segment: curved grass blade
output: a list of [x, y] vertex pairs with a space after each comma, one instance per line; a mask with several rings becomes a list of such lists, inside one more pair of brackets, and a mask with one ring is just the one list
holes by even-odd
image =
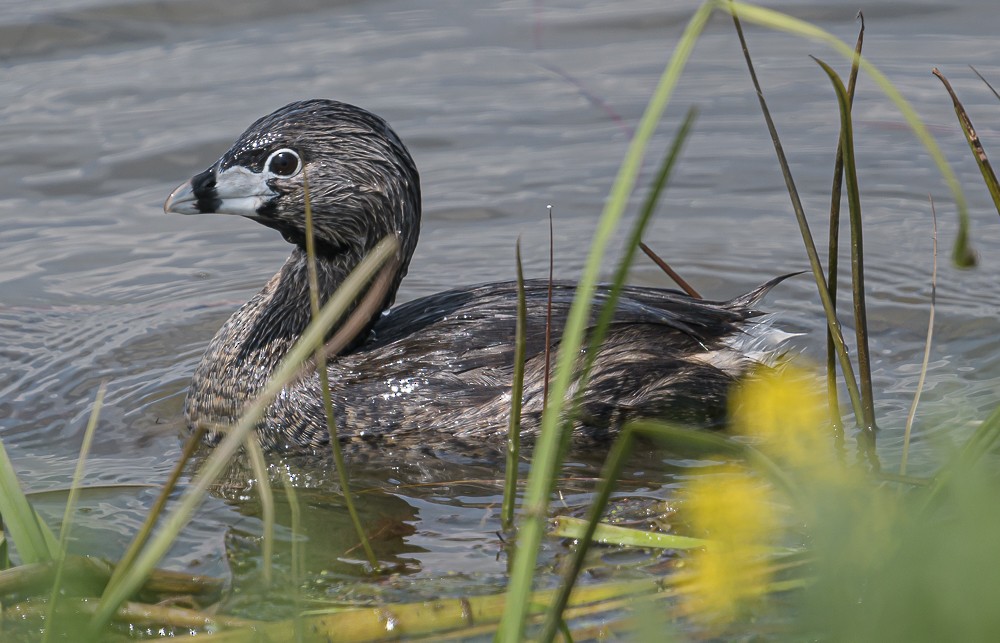
[[538, 640], [547, 643], [553, 640], [563, 620], [562, 614], [568, 604], [570, 595], [574, 588], [576, 579], [582, 569], [585, 556], [615, 485], [620, 476], [635, 441], [635, 430], [631, 424], [623, 428], [622, 432], [612, 445], [610, 452], [603, 465], [597, 492], [588, 513], [586, 529], [578, 540], [577, 547], [564, 574], [562, 581], [554, 599], [549, 605]]
[[145, 520], [124, 554], [115, 567], [108, 584], [119, 582], [121, 577], [131, 566], [142, 547], [147, 541], [156, 523], [160, 517], [183, 472], [186, 465], [193, 455], [207, 430], [206, 426], [197, 426], [188, 437], [181, 454], [156, 500], [147, 513]]
[[107, 586], [89, 627], [90, 634], [96, 636], [107, 623], [119, 605], [136, 591], [144, 579], [166, 553], [178, 534], [188, 522], [214, 482], [218, 479], [273, 400], [290, 380], [298, 376], [301, 366], [324, 340], [329, 328], [343, 317], [345, 313], [379, 269], [398, 253], [398, 241], [393, 237], [387, 237], [380, 242], [348, 277], [324, 306], [292, 348], [257, 399], [249, 405], [238, 423], [227, 434], [209, 457], [160, 530], [137, 556], [133, 564], [117, 582]]
[[515, 334], [514, 372], [512, 378], [510, 421], [507, 442], [505, 480], [501, 517], [502, 528], [507, 531], [513, 528], [514, 514], [517, 491], [518, 472], [520, 457], [520, 427], [526, 347], [526, 306], [520, 240], [517, 239], [515, 254], [517, 285], [517, 316]]
[[543, 382], [543, 409], [547, 408], [550, 385], [551, 362], [552, 354], [552, 341], [551, 337], [552, 327], [552, 311], [554, 276], [554, 230], [553, 207], [548, 204], [547, 209], [549, 228], [549, 265], [546, 310], [545, 343]]
[[[834, 312], [836, 315], [839, 268], [839, 239], [841, 198], [843, 179], [843, 139], [838, 137], [834, 166], [834, 173], [831, 191], [831, 205], [829, 219], [827, 285]], [[840, 413], [837, 380], [837, 365], [836, 344], [831, 330], [827, 326], [827, 390], [832, 427], [837, 445], [843, 445], [844, 422]], [[859, 59], [862, 50], [865, 27], [863, 14], [859, 10], [858, 17], [861, 23], [848, 83], [848, 93], [849, 105], [853, 106], [856, 84], [859, 68]]]
[[813, 237], [779, 137], [754, 69], [742, 28], [740, 18], [734, 10], [732, 16], [736, 30], [756, 93], [770, 134], [791, 201], [817, 288], [827, 319], [827, 325], [835, 344], [845, 383], [857, 421], [864, 417], [861, 396], [829, 291]]
[[526, 620], [531, 599], [534, 570], [540, 544], [543, 537], [552, 481], [559, 467], [559, 457], [563, 441], [560, 428], [565, 397], [573, 378], [577, 356], [581, 347], [600, 268], [601, 261], [611, 237], [623, 214], [640, 169], [643, 155], [697, 39], [707, 23], [713, 7], [707, 2], [698, 9], [687, 25], [648, 105], [617, 176], [591, 245], [590, 253], [568, 316], [557, 360], [556, 374], [550, 401], [543, 414], [542, 423], [528, 480], [523, 507], [524, 520], [518, 537], [519, 543], [513, 561], [508, 603], [497, 633], [497, 640], [513, 642], [523, 639]]
[[852, 273], [858, 368], [862, 401], [862, 426], [869, 439], [872, 452], [874, 448], [876, 426], [872, 385], [870, 353], [868, 345], [867, 319], [864, 282], [863, 230], [859, 186], [854, 155], [853, 129], [851, 123], [851, 107], [846, 88], [838, 75], [827, 63], [813, 57], [829, 77], [837, 96], [841, 119], [841, 138], [851, 226], [851, 245]]
[[56, 561], [53, 582], [46, 613], [46, 625], [42, 641], [49, 641], [52, 633], [57, 602], [62, 592], [62, 581], [68, 549], [69, 537], [73, 522], [73, 514], [79, 495], [79, 491], [85, 471], [87, 458], [89, 454], [107, 387], [106, 382], [102, 382], [97, 392], [89, 420], [85, 430], [65, 507], [59, 538], [59, 555]]
[[[322, 399], [326, 417], [331, 448], [346, 507], [355, 530], [372, 570], [377, 572], [379, 568], [378, 560], [365, 532], [355, 505], [351, 491], [346, 466], [337, 432], [329, 380], [329, 375], [326, 365], [326, 346], [318, 346], [314, 357], [320, 382]], [[313, 318], [318, 317], [320, 309], [313, 222], [308, 180], [304, 173], [303, 184], [305, 203], [306, 247], [311, 309]]]
[[263, 525], [263, 532], [261, 552], [262, 562], [262, 578], [265, 586], [270, 587], [272, 580], [274, 541], [275, 513], [275, 507], [273, 490], [271, 486], [267, 463], [262, 449], [254, 434], [250, 434], [243, 444], [252, 470], [258, 481], [257, 489], [261, 507], [261, 517]]
[[[969, 220], [966, 199], [957, 178], [934, 139], [914, 109], [885, 75], [863, 57], [858, 57], [858, 64], [876, 83], [883, 92], [894, 104], [933, 160], [952, 193], [958, 214], [958, 229], [952, 255], [953, 260], [958, 267], [966, 268], [974, 266], [976, 261], [969, 237]], [[754, 24], [825, 42], [850, 61], [856, 56], [851, 47], [823, 29], [780, 12], [750, 4], [731, 0], [714, 0], [720, 8]]]
[[[597, 322], [590, 331], [585, 360], [576, 383], [576, 392], [564, 422], [559, 460], [562, 460], [570, 445], [572, 434], [571, 427], [574, 417], [582, 403], [583, 396], [588, 387], [590, 374], [608, 330], [614, 318], [620, 296], [642, 238], [673, 168], [696, 118], [697, 110], [692, 107], [687, 112], [662, 163], [644, 204], [625, 244], [625, 248], [600, 311]], [[553, 486], [550, 492], [554, 490], [556, 480], [553, 477]]]
[[3, 518], [3, 526], [17, 550], [22, 564], [46, 562], [56, 559], [59, 551], [58, 542], [48, 527], [39, 517], [28, 502], [17, 478], [13, 465], [0, 439], [0, 514]]
[[999, 183], [974, 126], [963, 105], [947, 78], [935, 67], [931, 72], [942, 81], [953, 102], [954, 108], [961, 127], [992, 198], [995, 207], [1000, 215], [1000, 183]]
[[[300, 608], [302, 596], [301, 585], [305, 570], [305, 553], [304, 538], [301, 538], [302, 531], [301, 508], [294, 485], [286, 469], [282, 469], [282, 482], [286, 494], [290, 512], [291, 542], [291, 563], [290, 567], [291, 585], [293, 593], [293, 603], [296, 607], [296, 612], [301, 612]], [[294, 619], [296, 641], [301, 640], [302, 636], [301, 619]]]
[[692, 128], [697, 115], [697, 108], [691, 107], [687, 112], [660, 167], [638, 217], [625, 244], [624, 252], [613, 277], [611, 285], [597, 321], [590, 333], [585, 363], [577, 386], [578, 392], [574, 401], [574, 410], [579, 404], [588, 382], [590, 373], [606, 334], [614, 318], [619, 298], [643, 236], [686, 140]]
[[923, 358], [914, 397], [906, 419], [900, 469], [900, 476], [906, 476], [911, 433], [917, 406], [924, 386], [928, 367], [932, 342], [936, 303], [937, 257], [937, 231], [936, 214], [932, 196], [930, 200], [933, 226], [933, 252], [931, 280], [931, 289], [928, 325]]

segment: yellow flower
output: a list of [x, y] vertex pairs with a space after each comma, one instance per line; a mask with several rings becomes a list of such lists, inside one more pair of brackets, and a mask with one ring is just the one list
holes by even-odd
[[792, 464], [806, 466], [830, 462], [831, 447], [830, 436], [823, 428], [829, 424], [824, 388], [818, 380], [802, 369], [786, 363], [776, 368], [763, 367], [753, 373], [737, 386], [731, 397], [731, 409], [732, 427], [735, 432], [762, 440], [761, 447], [770, 454]]
[[691, 580], [685, 593], [685, 606], [688, 612], [715, 626], [723, 626], [733, 620], [746, 608], [766, 593], [770, 579], [769, 546], [778, 527], [771, 487], [742, 467], [727, 465], [712, 473], [697, 476], [690, 484], [685, 495], [684, 511], [694, 532], [710, 540], [712, 544], [692, 554], [690, 561]]

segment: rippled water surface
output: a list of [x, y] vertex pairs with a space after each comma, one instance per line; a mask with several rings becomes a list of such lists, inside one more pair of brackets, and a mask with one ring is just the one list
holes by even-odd
[[[421, 241], [399, 299], [409, 299], [455, 285], [513, 277], [513, 242], [522, 235], [528, 274], [542, 277], [547, 262], [545, 206], [554, 205], [557, 273], [575, 276], [630, 135], [695, 3], [634, 0], [615, 2], [470, 2], [206, 0], [6, 0], [0, 7], [0, 434], [28, 488], [42, 490], [66, 486], [97, 385], [106, 380], [109, 392], [87, 478], [91, 484], [161, 484], [180, 450], [182, 394], [202, 350], [218, 326], [277, 270], [289, 249], [275, 232], [235, 217], [168, 217], [160, 207], [172, 187], [213, 162], [251, 121], [292, 100], [323, 96], [356, 103], [386, 117], [408, 144], [422, 173], [424, 213]], [[1000, 49], [991, 0], [874, 2], [867, 8], [866, 54], [897, 84], [927, 122], [966, 189], [980, 268], [959, 272], [945, 261], [957, 225], [950, 193], [890, 102], [864, 77], [854, 107], [859, 170], [865, 206], [869, 301], [883, 461], [896, 466], [907, 407], [916, 386], [929, 308], [932, 231], [928, 192], [936, 198], [942, 247], [935, 340], [917, 431], [917, 462], [927, 459], [926, 435], [946, 426], [961, 431], [997, 404], [1000, 226], [933, 66], [949, 75], [988, 144], [999, 140], [997, 102], [966, 65], [1000, 83]], [[719, 299], [735, 295], [774, 275], [808, 266], [787, 197], [730, 22], [718, 17], [703, 36], [652, 147], [646, 182], [686, 107], [698, 106], [700, 117], [647, 241], [705, 293]], [[504, 585], [506, 561], [498, 554], [499, 469], [455, 461], [356, 464], [366, 521], [380, 535], [380, 555], [437, 593]], [[821, 243], [839, 121], [830, 84], [808, 54], [847, 66], [823, 45], [748, 28], [750, 47], [806, 206]], [[211, 500], [171, 554], [170, 563], [223, 575], [230, 560], [253, 560], [259, 528], [255, 505], [238, 485]], [[335, 594], [342, 574], [358, 573], [350, 537], [329, 471], [291, 462], [307, 494], [311, 567]], [[130, 486], [89, 497], [79, 536], [88, 550], [116, 557], [141, 519], [156, 489]], [[808, 277], [783, 283], [766, 302], [798, 336], [795, 349], [820, 359], [824, 342], [820, 309]], [[626, 489], [638, 515], [669, 496], [676, 464], [655, 457], [632, 467]], [[854, 42], [856, 2], [785, 2], [778, 7]], [[632, 281], [667, 285], [656, 267], [638, 262]], [[569, 508], [587, 505], [587, 485], [565, 491]], [[580, 478], [594, 475], [592, 463], [578, 462]]]

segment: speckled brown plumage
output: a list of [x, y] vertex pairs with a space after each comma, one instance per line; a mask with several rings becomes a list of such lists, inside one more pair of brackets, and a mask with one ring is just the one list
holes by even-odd
[[[289, 259], [263, 289], [232, 316], [214, 337], [194, 375], [184, 409], [189, 426], [233, 424], [310, 321], [304, 242], [303, 174], [308, 178], [318, 246], [321, 300], [327, 299], [361, 258], [386, 234], [397, 233], [401, 243], [401, 264], [384, 306], [389, 306], [408, 265], [419, 231], [420, 198], [418, 173], [404, 145], [383, 120], [359, 108], [328, 100], [296, 102], [254, 123], [214, 166], [174, 191], [164, 209], [183, 213], [218, 212], [241, 214], [276, 229], [295, 246]], [[388, 447], [498, 443], [509, 423], [516, 293], [513, 283], [493, 283], [455, 289], [399, 305], [371, 319], [369, 329], [328, 365], [340, 438], [361, 445]], [[666, 417], [686, 423], [717, 424], [724, 418], [726, 392], [734, 377], [753, 360], [738, 353], [733, 340], [753, 329], [754, 305], [777, 280], [730, 302], [697, 301], [673, 290], [631, 287], [625, 289], [612, 326], [598, 356], [575, 428], [578, 440], [602, 440], [634, 417]], [[320, 401], [318, 378], [314, 372], [284, 389], [258, 425], [259, 441], [270, 450], [320, 447], [330, 441]], [[526, 287], [529, 324], [522, 427], [525, 436], [535, 435], [541, 413], [547, 283], [529, 281]], [[556, 283], [553, 304], [553, 343], [557, 345], [574, 291], [572, 283]]]

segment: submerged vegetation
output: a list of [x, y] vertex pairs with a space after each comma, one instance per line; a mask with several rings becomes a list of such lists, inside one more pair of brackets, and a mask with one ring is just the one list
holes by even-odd
[[[984, 571], [1000, 565], [1000, 514], [994, 507], [1000, 484], [989, 455], [1000, 435], [1000, 407], [957, 449], [942, 448], [940, 468], [930, 478], [907, 477], [908, 426], [900, 474], [888, 473], [875, 452], [876, 414], [867, 359], [860, 201], [850, 112], [858, 70], [866, 72], [897, 106], [952, 190], [959, 223], [952, 258], [957, 265], [972, 266], [965, 201], [957, 181], [927, 129], [894, 86], [861, 55], [861, 38], [853, 48], [807, 22], [748, 4], [718, 0], [705, 2], [692, 17], [638, 127], [599, 224], [555, 362], [541, 432], [533, 448], [527, 481], [518, 480], [517, 412], [512, 419], [502, 517], [510, 574], [508, 590], [500, 594], [348, 608], [298, 596], [301, 546], [295, 536], [304, 511], [290, 482], [271, 491], [268, 464], [252, 433], [262, 410], [311, 358], [318, 364], [351, 337], [323, 338], [355, 300], [381, 302], [396, 248], [394, 239], [385, 239], [323, 308], [314, 300], [314, 321], [260, 397], [206, 459], [167, 511], [167, 503], [200, 436], [196, 434], [133, 544], [116, 566], [68, 553], [68, 541], [87, 443], [96, 428], [102, 394], [97, 397], [59, 534], [53, 534], [20, 489], [12, 465], [0, 444], [0, 506], [5, 530], [0, 581], [6, 632], [25, 639], [78, 640], [85, 631], [93, 641], [131, 634], [191, 634], [208, 641], [373, 639], [411, 637], [581, 640], [613, 635], [640, 638], [728, 636], [745, 631], [770, 637], [842, 640], [988, 640], [1000, 627], [993, 605], [1000, 596], [1000, 578]], [[590, 364], [578, 364], [581, 348], [598, 345], [615, 309], [612, 293], [594, 328], [588, 329], [593, 296], [612, 234], [620, 227], [648, 145], [701, 31], [715, 11], [731, 15], [772, 136], [828, 323], [831, 352], [827, 383], [812, 376], [813, 368], [790, 361], [759, 370], [733, 391], [730, 432], [710, 434], [652, 419], [627, 425], [608, 452], [586, 521], [564, 516], [552, 524], [549, 504], [560, 478], [569, 438], [563, 428], [574, 411], [573, 378], [585, 382]], [[830, 264], [824, 268], [754, 71], [741, 20], [825, 42], [853, 64], [847, 85], [827, 62], [817, 61], [833, 86], [842, 119], [831, 202]], [[290, 581], [272, 578], [272, 538], [264, 537], [262, 578], [278, 591], [294, 587], [293, 612], [283, 620], [257, 620], [204, 609], [219, 600], [221, 581], [155, 569], [211, 489], [242, 451], [257, 482], [267, 534], [272, 534], [277, 497], [287, 496], [293, 530]], [[661, 528], [653, 531], [601, 522], [634, 446], [651, 442], [697, 459]], [[594, 542], [662, 551], [669, 568], [630, 581], [578, 582], [583, 570], [592, 568]], [[835, 309], [841, 184], [846, 188], [850, 220], [857, 363], [851, 361]], [[696, 115], [691, 109], [670, 147], [614, 274], [613, 294], [624, 284], [647, 225]], [[575, 547], [559, 565], [560, 585], [539, 587], [538, 551], [546, 537], [570, 538]], [[335, 453], [342, 490], [373, 578], [386, 577], [354, 508], [347, 463]], [[949, 86], [963, 130], [994, 200], [1000, 192], [979, 136]], [[848, 457], [836, 391], [847, 390], [861, 457]], [[519, 375], [515, 373], [513, 409], [517, 409]], [[328, 382], [323, 394], [330, 409]]]

